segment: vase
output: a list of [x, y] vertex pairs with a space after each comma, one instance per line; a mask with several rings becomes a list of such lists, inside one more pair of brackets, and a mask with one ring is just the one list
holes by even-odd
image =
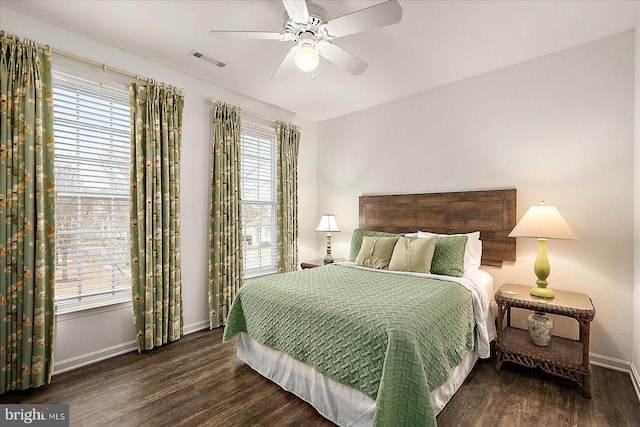
[[542, 346], [547, 346], [553, 333], [553, 320], [544, 313], [534, 312], [528, 318], [528, 329], [530, 334], [533, 339], [535, 345]]

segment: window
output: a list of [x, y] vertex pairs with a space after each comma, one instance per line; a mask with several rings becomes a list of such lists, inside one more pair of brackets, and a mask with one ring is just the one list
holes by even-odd
[[55, 154], [54, 158], [56, 215], [56, 270], [55, 297], [56, 303], [85, 302], [97, 299], [130, 296], [129, 215], [130, 129], [129, 92], [123, 88], [114, 88], [58, 72], [53, 73]]
[[245, 276], [248, 277], [277, 272], [276, 231], [276, 134], [275, 129], [257, 126], [252, 124], [242, 123], [241, 136], [241, 185], [244, 261]]

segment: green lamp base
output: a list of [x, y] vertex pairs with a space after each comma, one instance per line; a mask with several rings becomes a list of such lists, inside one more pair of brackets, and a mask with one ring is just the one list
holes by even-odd
[[531, 289], [530, 294], [534, 297], [548, 299], [552, 299], [555, 295], [553, 291], [547, 287], [547, 278], [550, 272], [550, 267], [546, 251], [546, 239], [542, 238], [538, 238], [538, 252], [534, 267], [534, 271], [537, 277], [537, 286]]
[[556, 296], [555, 295], [552, 289], [546, 287], [542, 287], [536, 286], [537, 287], [533, 287], [530, 291], [530, 295], [534, 297], [542, 298], [547, 299], [552, 299]]

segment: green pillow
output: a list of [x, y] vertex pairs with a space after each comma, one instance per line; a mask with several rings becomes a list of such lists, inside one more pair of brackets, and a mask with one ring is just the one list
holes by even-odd
[[437, 239], [437, 236], [426, 238], [414, 238], [400, 237], [395, 246], [389, 265], [389, 270], [396, 271], [406, 271], [422, 273], [430, 273], [431, 266]]
[[380, 237], [364, 236], [361, 249], [356, 259], [355, 263], [361, 266], [378, 269], [388, 269], [390, 260], [396, 244], [398, 237]]
[[436, 243], [431, 268], [431, 273], [435, 274], [459, 277], [463, 276], [464, 270], [464, 258], [466, 243], [468, 238], [465, 234], [461, 236], [439, 236]]
[[352, 235], [351, 244], [350, 257], [350, 261], [353, 262], [355, 261], [360, 251], [362, 244], [364, 236], [381, 237], [399, 237], [398, 234], [360, 229], [355, 229]]

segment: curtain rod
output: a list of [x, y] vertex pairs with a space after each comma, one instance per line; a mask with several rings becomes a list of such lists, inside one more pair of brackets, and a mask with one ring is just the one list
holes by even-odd
[[[92, 60], [57, 49], [53, 48], [48, 45], [41, 45], [34, 41], [28, 40], [33, 43], [38, 47], [46, 50], [50, 53], [78, 62], [98, 68], [102, 69], [104, 72], [108, 72], [120, 75], [134, 80], [152, 82], [152, 79], [135, 74], [109, 66], [105, 63], [101, 63], [97, 61]], [[0, 37], [16, 41], [19, 41], [19, 37], [15, 35], [0, 31]], [[179, 91], [182, 92], [182, 88], [174, 88]], [[174, 86], [168, 85], [164, 85], [171, 88]]]
[[147, 78], [141, 77], [138, 75], [109, 66], [105, 63], [101, 63], [66, 52], [54, 48], [50, 48], [51, 53], [55, 55], [59, 56], [101, 69], [105, 72], [109, 72], [121, 75], [128, 78], [138, 80], [150, 80]]
[[[124, 76], [132, 79], [141, 80], [140, 76], [135, 74], [124, 71], [113, 67], [109, 67], [106, 63], [101, 63], [53, 48], [48, 45], [43, 46], [36, 42], [32, 41], [36, 46], [56, 55], [95, 67], [100, 68], [105, 72], [110, 72]], [[0, 31], [0, 37], [7, 38], [16, 41], [20, 41], [18, 36]], [[142, 78], [142, 80], [147, 80], [149, 79]]]
[[281, 120], [268, 117], [248, 110], [242, 109], [242, 112], [251, 115], [255, 117], [269, 121], [275, 123]]

